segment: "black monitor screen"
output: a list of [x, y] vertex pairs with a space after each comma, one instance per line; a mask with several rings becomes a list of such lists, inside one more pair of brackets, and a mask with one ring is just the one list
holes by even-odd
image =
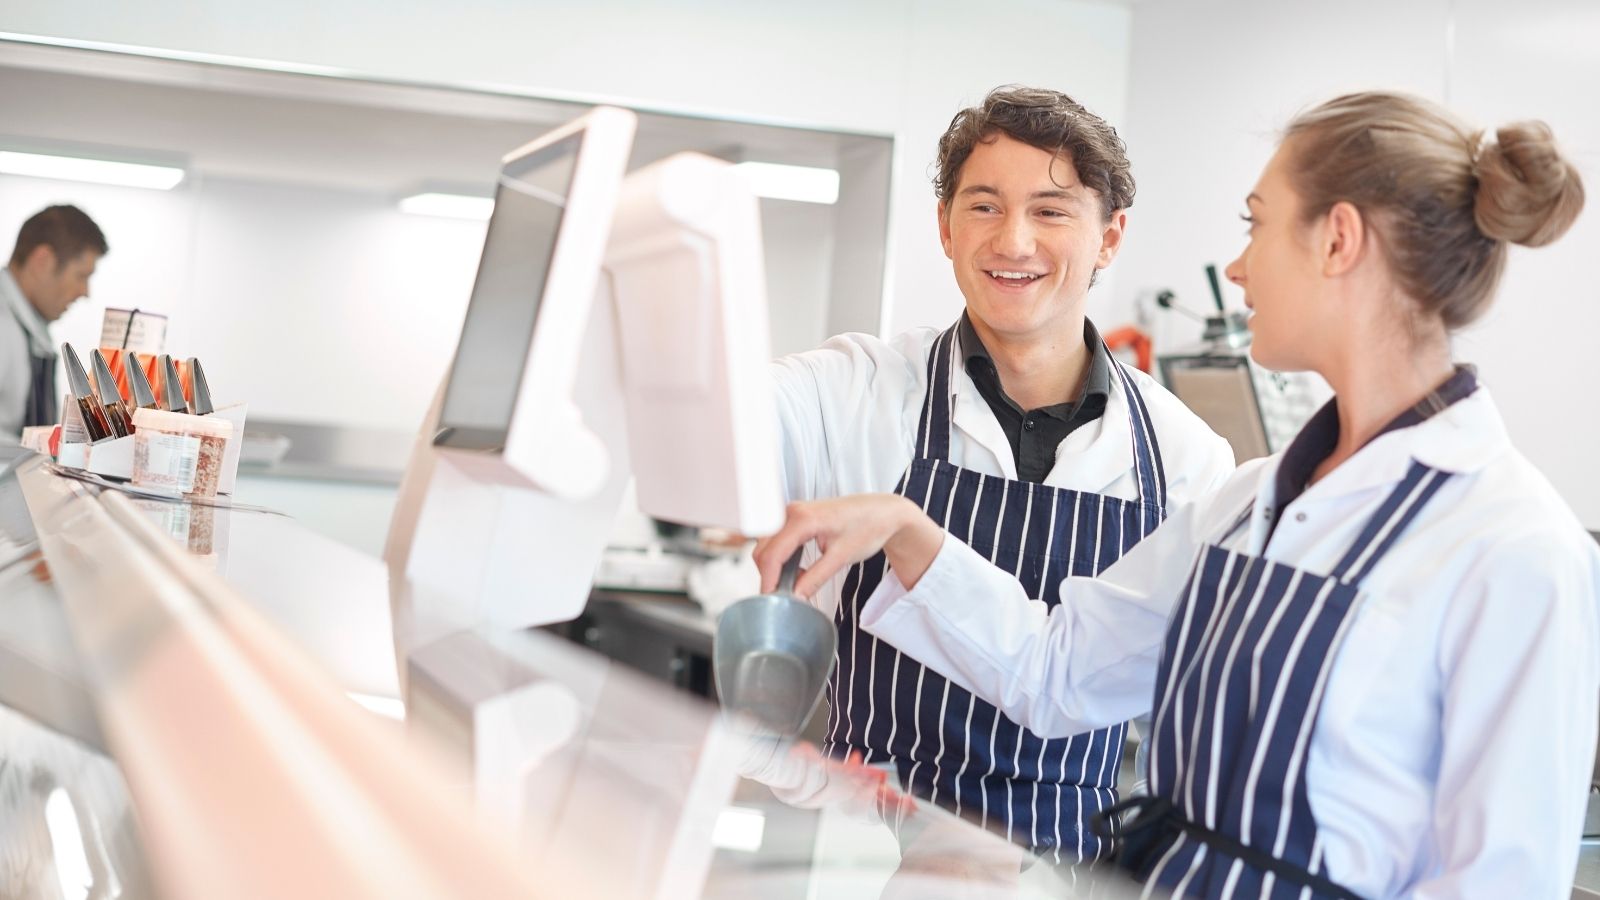
[[444, 395], [437, 445], [473, 450], [498, 450], [504, 446], [525, 365], [583, 135], [579, 133], [506, 164], [501, 173], [479, 268]]

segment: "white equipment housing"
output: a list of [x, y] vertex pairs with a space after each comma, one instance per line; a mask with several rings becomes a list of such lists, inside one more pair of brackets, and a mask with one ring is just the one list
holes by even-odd
[[[615, 141], [631, 139], [632, 113], [600, 108], [507, 157], [501, 197], [514, 168], [586, 130], [555, 236], [504, 218], [498, 202], [456, 358], [421, 429], [403, 482], [385, 552], [393, 578], [406, 580], [416, 614], [438, 618], [440, 632], [465, 626], [525, 627], [572, 619], [581, 612], [633, 465], [641, 508], [652, 516], [692, 525], [726, 527], [754, 537], [776, 531], [783, 517], [774, 403], [767, 371], [770, 349], [757, 202], [725, 162], [683, 153], [633, 173], [610, 195], [600, 178], [619, 181], [628, 152]], [[511, 404], [480, 402], [470, 391], [499, 391], [488, 375], [517, 371], [523, 372]], [[532, 321], [495, 309], [489, 289], [518, 291], [538, 312]], [[551, 252], [541, 295], [537, 270], [506, 248], [505, 233], [527, 241], [529, 253]], [[505, 322], [530, 322], [533, 333], [526, 343], [507, 341]], [[493, 359], [463, 360], [473, 353], [494, 353]]]

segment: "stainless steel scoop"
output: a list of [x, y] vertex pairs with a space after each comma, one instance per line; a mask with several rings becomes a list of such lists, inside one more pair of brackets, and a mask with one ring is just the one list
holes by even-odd
[[714, 676], [724, 710], [751, 718], [759, 725], [789, 738], [799, 734], [818, 704], [835, 660], [837, 634], [833, 622], [821, 611], [793, 593], [801, 556], [798, 550], [783, 566], [777, 591], [745, 598], [728, 607], [719, 619], [714, 645]]

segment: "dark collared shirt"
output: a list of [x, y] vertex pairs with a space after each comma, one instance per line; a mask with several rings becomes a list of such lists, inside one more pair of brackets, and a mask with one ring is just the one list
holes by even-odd
[[1041, 484], [1054, 466], [1058, 445], [1077, 428], [1102, 417], [1111, 387], [1112, 361], [1097, 331], [1089, 320], [1085, 320], [1084, 337], [1090, 356], [1089, 371], [1082, 390], [1076, 400], [1025, 411], [1005, 393], [992, 357], [964, 312], [959, 324], [959, 335], [967, 372], [1001, 425], [1010, 443], [1019, 480]]
[[[1336, 398], [1327, 403], [1314, 414], [1285, 450], [1275, 478], [1275, 508], [1281, 510], [1304, 493], [1317, 467], [1332, 454], [1337, 445], [1340, 432]], [[1372, 440], [1390, 432], [1419, 424], [1473, 393], [1478, 387], [1474, 367], [1461, 364], [1453, 375], [1415, 405], [1403, 412], [1382, 429]], [[1274, 531], [1279, 517], [1275, 516], [1269, 520], [1269, 535]]]

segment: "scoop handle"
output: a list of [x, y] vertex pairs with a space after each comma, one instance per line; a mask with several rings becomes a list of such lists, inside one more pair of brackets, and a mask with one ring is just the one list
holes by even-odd
[[784, 564], [781, 570], [777, 589], [779, 593], [793, 595], [796, 582], [798, 577], [803, 547], [797, 549], [793, 554]]

